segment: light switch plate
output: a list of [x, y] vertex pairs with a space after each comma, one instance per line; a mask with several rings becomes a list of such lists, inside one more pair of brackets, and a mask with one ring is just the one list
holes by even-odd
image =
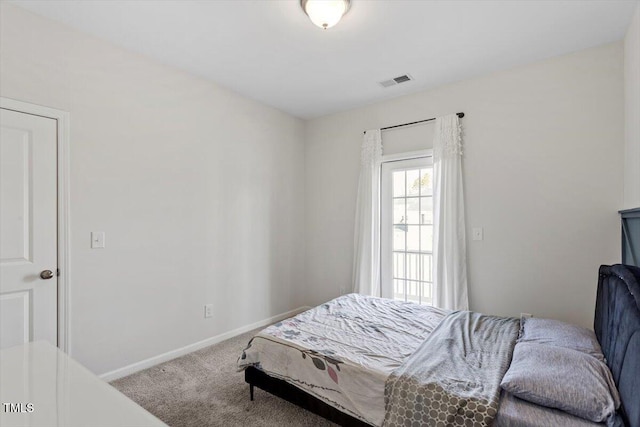
[[204, 315], [205, 313], [205, 318], [209, 318], [213, 316], [213, 304], [206, 304], [205, 306], [205, 310]]
[[483, 239], [483, 228], [479, 227], [475, 228], [473, 228], [472, 233], [472, 237], [474, 241], [482, 241]]
[[91, 247], [92, 249], [101, 248], [105, 248], [105, 233], [103, 232], [91, 232]]

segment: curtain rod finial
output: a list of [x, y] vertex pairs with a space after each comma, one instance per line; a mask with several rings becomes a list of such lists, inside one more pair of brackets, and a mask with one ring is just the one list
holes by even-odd
[[457, 116], [460, 118], [462, 118], [466, 115], [462, 112], [458, 113], [457, 112]]

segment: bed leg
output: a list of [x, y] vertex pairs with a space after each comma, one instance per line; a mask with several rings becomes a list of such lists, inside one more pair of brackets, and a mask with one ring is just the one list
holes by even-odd
[[254, 401], [254, 385], [252, 384], [250, 384], [250, 400], [253, 401]]

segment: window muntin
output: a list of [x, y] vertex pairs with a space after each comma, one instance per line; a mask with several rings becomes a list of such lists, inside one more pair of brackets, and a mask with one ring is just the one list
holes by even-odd
[[423, 304], [432, 305], [432, 250], [433, 228], [433, 207], [432, 194], [433, 172], [430, 156], [416, 159], [394, 161], [383, 163], [382, 170], [381, 213], [381, 260], [382, 294], [386, 297]]

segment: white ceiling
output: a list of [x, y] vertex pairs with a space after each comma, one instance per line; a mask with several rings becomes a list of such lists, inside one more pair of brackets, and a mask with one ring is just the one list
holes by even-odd
[[[31, 1], [17, 0], [15, 4], [179, 68], [209, 79], [242, 94], [302, 118], [311, 118], [506, 68], [622, 39], [638, 0], [498, 1], [454, 1], [352, 0], [351, 10], [336, 27], [324, 31], [313, 25], [301, 9], [297, 0], [237, 0], [163, 1], [119, 0]], [[407, 73], [414, 77], [414, 81], [384, 89], [377, 82]]]

